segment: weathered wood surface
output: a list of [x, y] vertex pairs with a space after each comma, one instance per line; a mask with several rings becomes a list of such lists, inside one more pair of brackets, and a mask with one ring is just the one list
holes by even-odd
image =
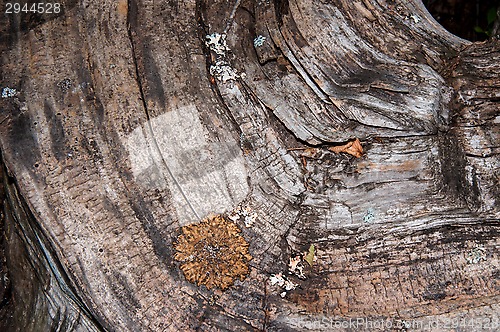
[[[64, 12], [44, 21], [4, 16], [2, 31], [10, 31], [2, 57], [1, 87], [17, 88], [17, 96], [1, 99], [0, 140], [5, 166], [12, 179], [7, 182], [6, 231], [15, 312], [7, 323], [12, 330], [46, 331], [50, 328], [82, 331], [305, 330], [304, 320], [359, 318], [363, 317], [445, 322], [451, 317], [498, 318], [500, 295], [498, 254], [499, 208], [500, 43], [471, 44], [444, 31], [428, 14], [420, 1], [242, 1], [232, 17], [233, 1], [65, 1]], [[223, 293], [187, 283], [173, 258], [173, 243], [181, 228], [212, 213], [231, 212], [240, 205], [258, 216], [251, 226], [238, 221], [253, 257], [249, 276]], [[270, 275], [287, 271], [290, 255], [307, 250], [311, 243], [318, 248], [316, 265], [304, 268], [305, 280], [290, 276], [300, 287], [281, 297], [282, 288], [270, 284]], [[359, 137], [366, 152], [361, 159], [328, 151], [328, 146]], [[205, 42], [205, 35], [227, 32], [227, 48], [217, 54]], [[223, 81], [210, 66], [224, 60], [238, 77]], [[257, 36], [267, 37], [259, 47], [253, 44]], [[298, 149], [315, 147], [313, 155]], [[37, 316], [25, 315], [35, 309]]]

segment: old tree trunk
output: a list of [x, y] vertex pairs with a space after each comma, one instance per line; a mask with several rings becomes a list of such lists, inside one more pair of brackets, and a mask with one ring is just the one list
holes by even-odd
[[[6, 262], [9, 274], [1, 283], [4, 298], [3, 330], [12, 331], [219, 331], [296, 331], [339, 328], [357, 319], [356, 330], [400, 330], [403, 322], [408, 330], [439, 329], [459, 318], [469, 331], [496, 326], [500, 309], [499, 231], [500, 121], [500, 42], [473, 43], [450, 34], [432, 19], [419, 0], [307, 0], [217, 1], [69, 0], [61, 2], [60, 14], [6, 14], [2, 16], [1, 88], [4, 95], [1, 99], [0, 141], [4, 165]], [[183, 227], [220, 212], [232, 216], [250, 247], [249, 274], [224, 291], [188, 282], [175, 259], [175, 243]], [[328, 149], [359, 138], [364, 151], [360, 158]], [[311, 267], [303, 256], [314, 244], [314, 261]], [[290, 271], [290, 259], [298, 256], [302, 270]], [[289, 281], [286, 285], [274, 284], [280, 273]], [[379, 320], [393, 327], [368, 325]]]

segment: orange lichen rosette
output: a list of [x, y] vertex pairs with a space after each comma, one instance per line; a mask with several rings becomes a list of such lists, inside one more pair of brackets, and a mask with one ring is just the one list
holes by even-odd
[[181, 262], [180, 267], [188, 281], [199, 285], [204, 285], [209, 289], [215, 287], [224, 290], [231, 286], [236, 279], [244, 280], [249, 271], [248, 263], [252, 258], [248, 251], [249, 245], [244, 238], [240, 235], [241, 231], [237, 225], [223, 215], [218, 215], [209, 217], [200, 222], [182, 227], [182, 233], [174, 244], [175, 252], [174, 259]]

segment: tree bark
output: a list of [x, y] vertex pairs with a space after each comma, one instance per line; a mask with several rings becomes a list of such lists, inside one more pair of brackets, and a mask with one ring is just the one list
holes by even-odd
[[[443, 30], [418, 0], [313, 1], [309, 0], [215, 1], [82, 0], [61, 2], [60, 14], [14, 14], [1, 17], [3, 41], [1, 87], [6, 97], [1, 99], [0, 142], [5, 169], [5, 238], [13, 312], [3, 324], [11, 331], [263, 331], [298, 331], [340, 327], [357, 321], [356, 330], [388, 330], [387, 325], [370, 327], [369, 322], [391, 322], [394, 330], [411, 321], [407, 330], [424, 330], [428, 327], [444, 328], [457, 318], [479, 330], [498, 324], [500, 293], [498, 248], [500, 179], [500, 42], [469, 43]], [[230, 216], [241, 229], [252, 257], [248, 276], [223, 292], [187, 282], [175, 258], [174, 244], [183, 226], [198, 222], [214, 213]], [[365, 153], [359, 158], [330, 149], [359, 138]], [[289, 267], [290, 259], [308, 251], [313, 243], [315, 260], [311, 266], [301, 257], [302, 275]], [[297, 288], [289, 290], [271, 282], [280, 272]]]

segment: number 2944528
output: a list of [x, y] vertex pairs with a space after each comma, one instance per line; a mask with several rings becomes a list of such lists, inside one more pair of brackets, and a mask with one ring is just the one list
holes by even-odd
[[31, 13], [44, 14], [56, 14], [60, 13], [62, 9], [60, 3], [49, 3], [51, 2], [43, 3], [30, 3], [32, 4], [24, 3], [25, 4], [14, 2], [7, 2], [5, 5], [5, 14]]

